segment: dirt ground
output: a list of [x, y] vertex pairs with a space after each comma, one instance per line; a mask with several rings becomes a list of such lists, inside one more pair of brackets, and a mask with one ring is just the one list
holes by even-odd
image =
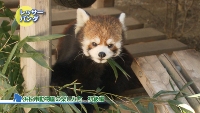
[[[191, 48], [193, 48], [199, 51], [200, 51], [200, 0], [115, 0], [115, 7], [120, 10], [126, 13], [127, 16], [131, 16], [136, 19], [143, 23], [144, 23], [145, 27], [152, 27], [166, 34], [168, 38], [175, 38], [187, 45]], [[68, 9], [70, 8], [68, 8], [56, 5], [53, 1], [53, 5], [52, 8], [61, 10]], [[177, 13], [176, 10], [176, 5], [175, 1], [179, 2], [177, 6]]]
[[[169, 37], [167, 38], [175, 38], [182, 42], [183, 43], [187, 44], [190, 48], [194, 48], [199, 51], [200, 51], [200, 18], [199, 20], [200, 14], [200, 0], [176, 0], [179, 2], [177, 6], [177, 11], [178, 12], [174, 13], [176, 10], [176, 5], [175, 0], [115, 0], [115, 7], [126, 13], [129, 16], [131, 16], [136, 19], [145, 24], [145, 27], [152, 27], [164, 33]], [[175, 20], [177, 21], [172, 21]]]

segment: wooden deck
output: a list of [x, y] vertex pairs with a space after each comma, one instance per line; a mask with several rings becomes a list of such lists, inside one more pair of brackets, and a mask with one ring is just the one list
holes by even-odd
[[[127, 33], [127, 37], [125, 43], [125, 48], [133, 55], [135, 60], [132, 64], [132, 68], [135, 73], [142, 84], [143, 88], [132, 90], [126, 91], [122, 94], [131, 96], [146, 95], [148, 94], [151, 97], [156, 93], [162, 90], [168, 90], [172, 91], [173, 90], [168, 80], [172, 81], [173, 86], [177, 91], [181, 89], [183, 85], [190, 81], [194, 81], [194, 83], [191, 87], [187, 87], [184, 91], [191, 95], [196, 93], [200, 93], [200, 53], [193, 50], [187, 50], [188, 46], [174, 39], [167, 39], [166, 35], [153, 28], [144, 28], [144, 24], [135, 19], [131, 17], [127, 17], [125, 21], [126, 25], [128, 29], [126, 33]], [[62, 33], [62, 31], [70, 22], [76, 18], [76, 10], [63, 10], [65, 11], [52, 10], [52, 34], [58, 33]], [[84, 9], [93, 15], [110, 15], [114, 16], [118, 15], [123, 12], [119, 10], [112, 7], [108, 8], [100, 8], [96, 9], [88, 8]], [[181, 98], [178, 100], [193, 107], [196, 112], [200, 113], [200, 100], [193, 98]], [[163, 104], [165, 105], [156, 106], [158, 113], [174, 113], [172, 109], [167, 104]], [[57, 40], [52, 40], [52, 65], [55, 63], [56, 59], [55, 60]], [[159, 98], [161, 99], [173, 99], [174, 97], [173, 95], [165, 96]], [[11, 7], [13, 7], [12, 11], [16, 11], [16, 6], [8, 2], [6, 4]], [[1, 20], [6, 18], [0, 18], [0, 23], [3, 21]], [[128, 111], [124, 111], [123, 113], [128, 113]]]
[[[195, 51], [196, 50], [182, 50], [180, 51], [175, 51], [171, 54], [152, 55], [135, 58], [135, 60], [132, 64], [132, 68], [135, 73], [150, 97], [151, 97], [155, 94], [161, 90], [169, 91], [173, 91], [173, 89], [170, 84], [170, 80], [171, 81], [175, 90], [178, 91], [187, 83], [191, 81], [193, 78], [194, 84], [190, 86], [192, 87], [188, 87], [183, 90], [187, 93], [187, 94], [192, 95], [196, 93], [200, 93], [198, 90], [199, 85], [200, 77], [199, 69], [194, 69], [199, 66], [200, 61], [200, 57], [199, 56], [197, 61], [191, 53], [195, 54], [196, 53], [200, 54], [200, 53]], [[200, 102], [198, 99], [194, 98], [179, 98], [178, 100], [183, 103], [189, 105], [198, 113], [200, 112]], [[160, 109], [161, 113], [173, 113], [171, 107], [170, 109], [168, 105], [164, 105], [159, 107], [158, 108]], [[162, 96], [158, 99], [166, 100], [173, 99], [175, 95], [170, 95], [166, 96]], [[187, 62], [187, 61], [194, 61], [197, 62], [189, 65], [185, 63]], [[191, 74], [191, 69], [194, 74]], [[186, 71], [185, 73], [185, 69], [190, 69]], [[189, 67], [187, 68], [183, 67], [185, 66]], [[176, 58], [174, 58], [175, 56], [176, 54]], [[195, 75], [195, 79], [194, 81], [194, 77]], [[198, 83], [194, 83], [197, 82], [198, 80]], [[190, 58], [187, 57], [190, 56]], [[183, 60], [185, 61], [180, 61]], [[187, 73], [189, 72], [190, 74]]]

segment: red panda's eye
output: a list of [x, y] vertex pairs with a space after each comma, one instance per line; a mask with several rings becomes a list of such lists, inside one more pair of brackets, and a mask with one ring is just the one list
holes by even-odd
[[93, 46], [97, 46], [97, 43], [93, 42], [92, 43]]
[[109, 44], [108, 47], [108, 48], [112, 48], [113, 46], [113, 44]]

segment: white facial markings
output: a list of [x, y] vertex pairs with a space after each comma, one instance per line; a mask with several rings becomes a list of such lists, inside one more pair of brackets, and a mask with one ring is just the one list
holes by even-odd
[[[108, 59], [112, 57], [114, 53], [113, 54], [113, 50], [112, 52], [106, 45], [98, 45], [98, 46], [90, 50], [89, 53], [91, 57], [95, 62], [100, 63], [105, 63], [107, 60]], [[107, 55], [101, 59], [99, 56], [100, 51], [101, 52], [103, 52]]]
[[121, 41], [119, 41], [115, 43], [115, 45], [117, 48], [121, 48]]
[[[120, 54], [121, 50], [122, 43], [121, 40], [120, 40], [116, 42], [115, 43], [113, 38], [112, 40], [111, 38], [107, 40], [104, 41], [106, 41], [106, 45], [105, 43], [101, 44], [100, 43], [101, 39], [98, 37], [96, 37], [92, 39], [90, 39], [86, 37], [84, 37], [84, 39], [82, 43], [82, 48], [83, 52], [85, 55], [86, 56], [90, 56], [92, 60], [96, 62], [97, 63], [103, 63], [107, 62], [107, 58], [108, 60], [109, 58], [118, 56]], [[112, 49], [108, 47], [109, 44], [113, 44], [117, 49], [115, 53], [114, 53]], [[99, 55], [100, 51], [101, 52], [105, 53], [105, 57], [101, 58]], [[95, 46], [91, 46], [91, 45], [94, 41], [97, 45]], [[93, 47], [91, 48], [89, 50], [89, 47]]]
[[121, 53], [121, 49], [122, 43], [123, 42], [119, 41], [115, 43], [116, 48], [118, 48], [116, 54], [114, 55], [115, 57], [119, 55]]
[[85, 38], [84, 39], [82, 43], [82, 45], [83, 53], [87, 56], [89, 56], [88, 49], [88, 45], [90, 44], [90, 40]]
[[94, 42], [98, 44], [100, 43], [100, 38], [98, 37], [95, 38], [90, 41], [93, 42]]
[[105, 42], [108, 44], [112, 44], [113, 43], [113, 39], [109, 39]]

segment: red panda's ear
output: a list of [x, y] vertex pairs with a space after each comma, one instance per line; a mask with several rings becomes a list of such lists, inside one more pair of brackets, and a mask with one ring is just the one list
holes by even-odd
[[80, 28], [84, 26], [85, 24], [89, 19], [89, 14], [88, 16], [87, 11], [86, 13], [83, 9], [79, 8], [77, 10], [77, 20], [76, 25], [75, 34], [77, 34], [77, 33], [80, 29]]
[[123, 29], [124, 30], [126, 30], [125, 21], [125, 17], [126, 17], [125, 13], [121, 13], [119, 17], [119, 21], [121, 22]]

